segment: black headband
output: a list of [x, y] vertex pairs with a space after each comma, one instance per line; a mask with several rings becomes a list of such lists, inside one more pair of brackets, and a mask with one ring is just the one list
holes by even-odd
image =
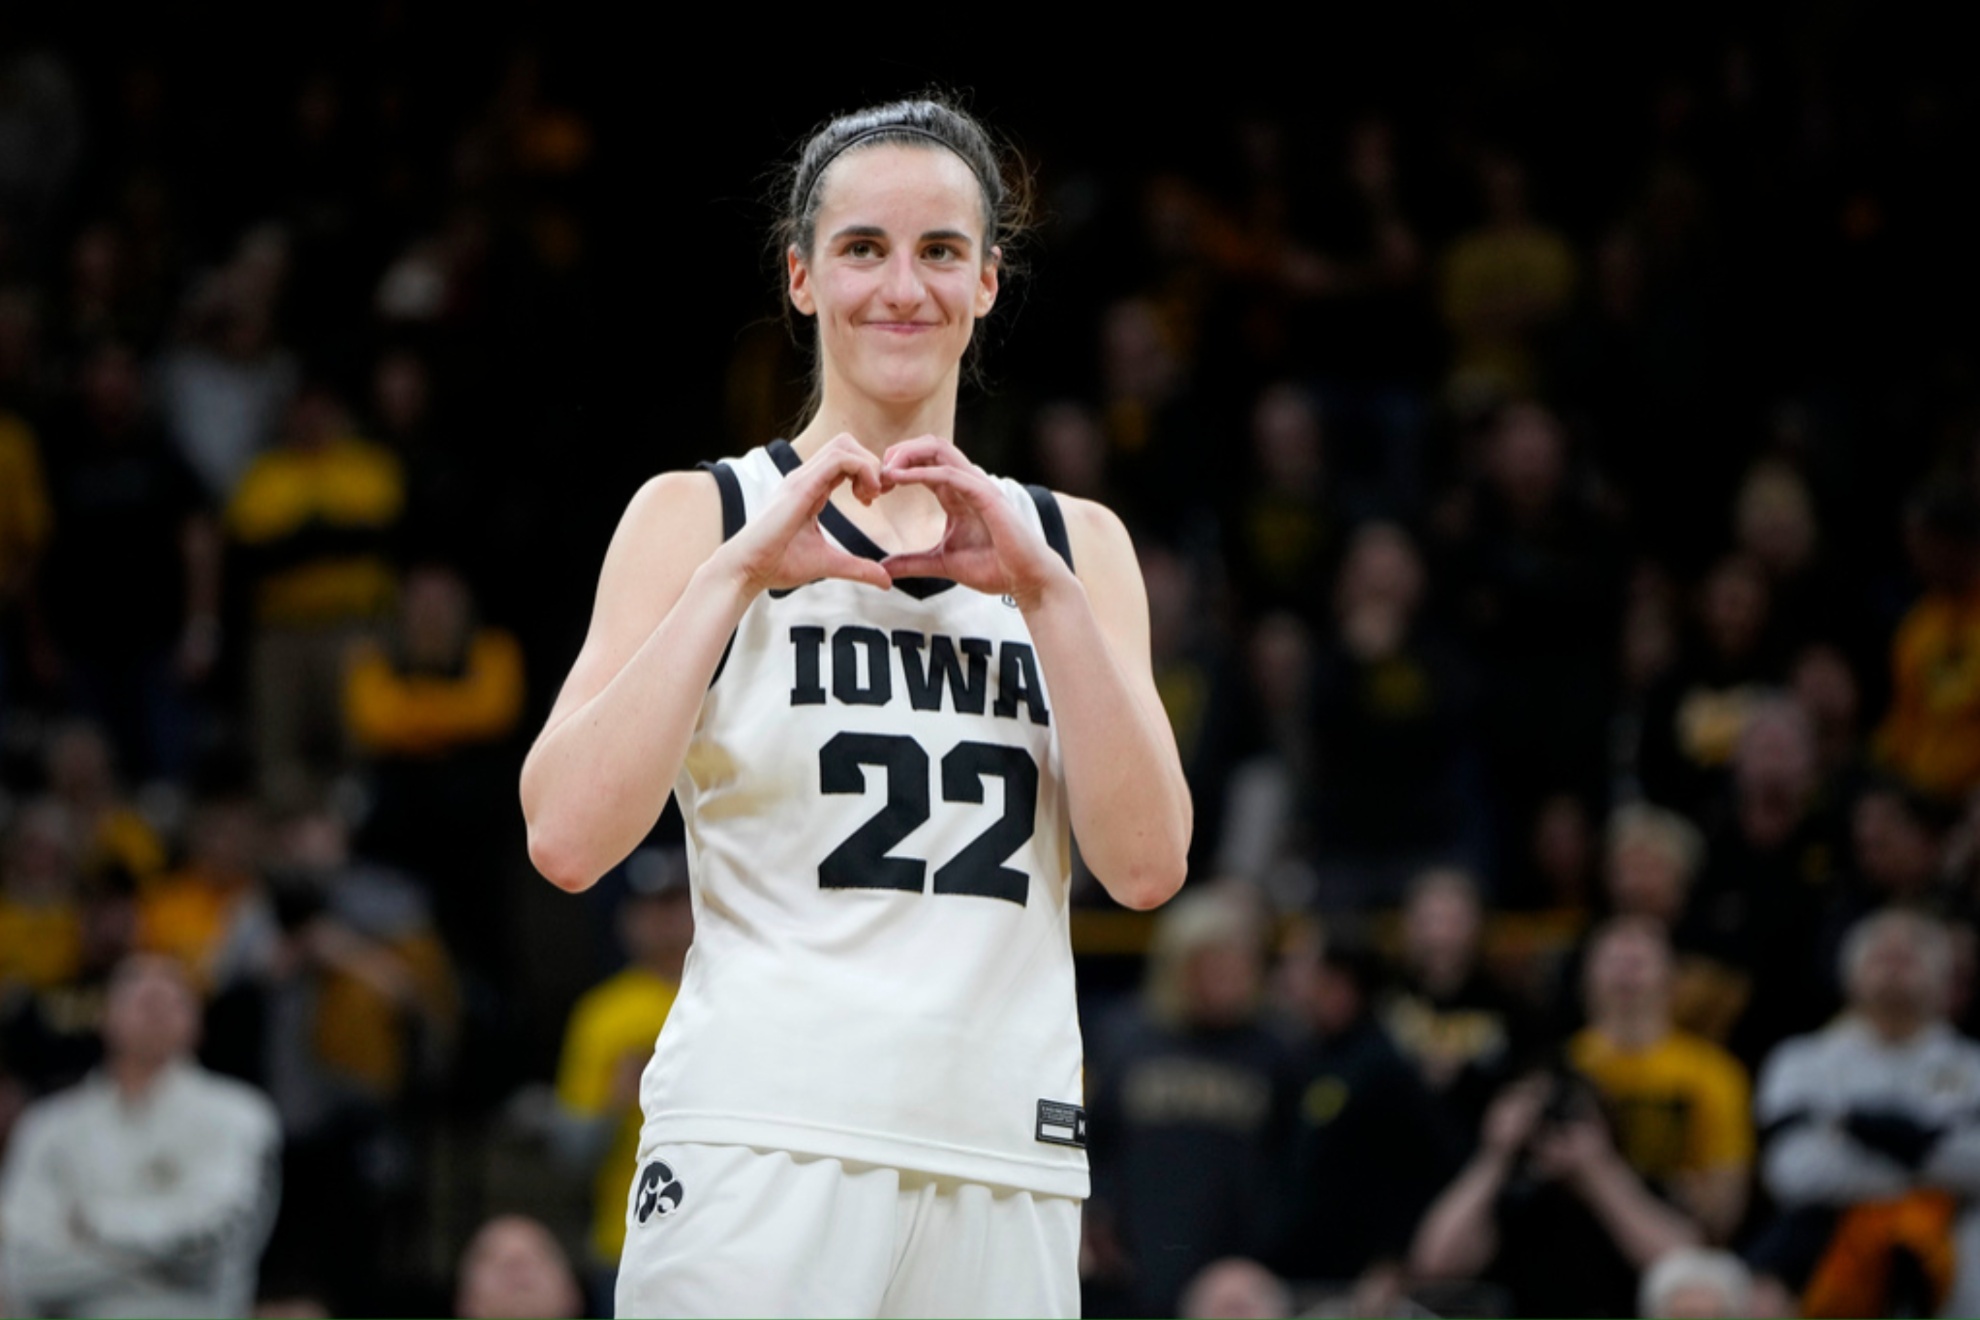
[[974, 173], [994, 216], [998, 198], [988, 179], [949, 141], [933, 131], [910, 124], [886, 124], [867, 128], [851, 135], [821, 160], [806, 182], [798, 199], [797, 213], [801, 215], [805, 213], [822, 176], [833, 162], [848, 151], [873, 140], [906, 136], [921, 138], [948, 151], [962, 160]]

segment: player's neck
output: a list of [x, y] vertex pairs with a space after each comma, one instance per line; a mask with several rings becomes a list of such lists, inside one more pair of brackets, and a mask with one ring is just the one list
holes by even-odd
[[828, 378], [819, 410], [792, 442], [801, 457], [808, 458], [821, 446], [840, 433], [849, 434], [876, 457], [884, 457], [886, 449], [899, 442], [931, 435], [953, 441], [955, 437], [956, 393], [953, 377], [945, 387], [920, 400], [898, 402], [871, 398], [848, 388], [836, 388]]

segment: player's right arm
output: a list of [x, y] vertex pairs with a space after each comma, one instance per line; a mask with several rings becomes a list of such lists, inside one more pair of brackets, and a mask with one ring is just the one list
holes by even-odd
[[581, 892], [631, 852], [659, 818], [692, 734], [704, 695], [735, 627], [758, 592], [832, 576], [890, 587], [885, 570], [824, 540], [815, 520], [837, 485], [848, 481], [863, 501], [879, 494], [880, 463], [848, 436], [835, 438], [783, 482], [776, 497], [731, 540], [723, 541], [719, 496], [713, 478], [703, 473], [671, 473], [648, 482], [632, 500], [607, 552], [587, 639], [521, 772], [521, 794], [533, 864], [559, 888]]

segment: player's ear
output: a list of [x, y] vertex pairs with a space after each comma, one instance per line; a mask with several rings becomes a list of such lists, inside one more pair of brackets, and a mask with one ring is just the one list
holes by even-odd
[[788, 295], [794, 309], [802, 315], [809, 316], [816, 314], [816, 305], [810, 285], [808, 264], [793, 244], [787, 250], [787, 265]]
[[982, 266], [975, 301], [975, 315], [979, 319], [987, 315], [994, 305], [999, 288], [999, 277], [1002, 255], [1001, 247], [993, 246]]

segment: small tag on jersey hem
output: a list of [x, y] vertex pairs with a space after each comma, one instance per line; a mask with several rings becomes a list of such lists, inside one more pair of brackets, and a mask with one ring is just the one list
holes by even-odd
[[1036, 1139], [1040, 1142], [1084, 1149], [1087, 1145], [1086, 1113], [1081, 1106], [1041, 1099], [1037, 1106]]

